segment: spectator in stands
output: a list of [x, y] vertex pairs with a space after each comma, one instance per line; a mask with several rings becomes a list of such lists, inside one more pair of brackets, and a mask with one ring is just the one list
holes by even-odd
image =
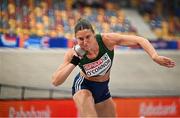
[[155, 6], [155, 0], [141, 0], [140, 8], [140, 12], [143, 14], [145, 13], [143, 12], [148, 12], [150, 15], [153, 11]]
[[[23, 35], [24, 33], [19, 34], [21, 30], [28, 30], [29, 34], [30, 35], [34, 35], [45, 36], [51, 34], [52, 36], [56, 36], [56, 31], [52, 31], [52, 29], [54, 30], [58, 30], [57, 26], [63, 26], [63, 27], [64, 32], [58, 33], [57, 37], [58, 36], [62, 34], [67, 38], [66, 36], [71, 37], [69, 34], [72, 34], [73, 29], [72, 26], [73, 22], [77, 21], [82, 15], [86, 18], [91, 21], [96, 31], [103, 32], [103, 30], [108, 30], [112, 28], [114, 30], [112, 31], [121, 32], [125, 32], [125, 31], [129, 32], [129, 30], [124, 30], [127, 29], [127, 25], [118, 25], [111, 27], [111, 23], [110, 20], [112, 16], [118, 18], [116, 8], [117, 10], [117, 5], [113, 3], [109, 2], [105, 2], [104, 7], [103, 6], [99, 7], [91, 7], [92, 4], [87, 5], [83, 6], [79, 9], [73, 9], [70, 7], [73, 3], [73, 1], [63, 1], [61, 2], [48, 0], [48, 1], [37, 0], [39, 1], [32, 0], [28, 1], [21, 0], [17, 0], [15, 1], [11, 0], [9, 1], [2, 1], [2, 3], [0, 6], [2, 10], [1, 12], [1, 16], [0, 20], [1, 24], [1, 32], [6, 33], [10, 32], [19, 35]], [[59, 28], [59, 30], [62, 29], [62, 28]], [[84, 3], [86, 3], [85, 0]]]
[[175, 0], [170, 1], [168, 0], [157, 0], [159, 1], [151, 0], [141, 0], [139, 9], [140, 7], [141, 12], [143, 12], [145, 20], [146, 21], [150, 24], [152, 30], [156, 35], [159, 38], [166, 40], [170, 40], [179, 39], [180, 35], [179, 36], [180, 29], [178, 24], [177, 21], [179, 22], [180, 20], [177, 20], [177, 17], [173, 15], [176, 15], [175, 8], [176, 7], [178, 7], [177, 1]]
[[72, 90], [73, 98], [77, 107], [80, 116], [83, 117], [93, 117], [91, 116], [98, 117], [116, 117], [116, 110], [115, 105], [111, 97], [108, 85], [110, 77], [110, 72], [113, 60], [114, 54], [114, 48], [116, 45], [131, 46], [138, 45], [142, 47], [149, 55], [153, 61], [161, 65], [166, 67], [171, 68], [175, 66], [175, 62], [169, 58], [162, 56], [158, 55], [153, 47], [148, 40], [142, 37], [130, 35], [123, 35], [116, 33], [103, 33], [95, 34], [94, 30], [91, 25], [88, 21], [84, 19], [80, 19], [75, 26], [75, 36], [77, 40], [78, 44], [74, 48], [69, 50], [65, 55], [63, 64], [54, 72], [52, 79], [52, 83], [56, 86], [62, 84], [78, 64], [81, 70], [74, 80]]
[[171, 17], [169, 20], [169, 29], [171, 34], [180, 36], [180, 18], [178, 17]]
[[56, 30], [58, 33], [58, 37], [64, 37], [64, 33], [65, 34], [63, 26], [60, 24], [58, 24], [56, 28]]

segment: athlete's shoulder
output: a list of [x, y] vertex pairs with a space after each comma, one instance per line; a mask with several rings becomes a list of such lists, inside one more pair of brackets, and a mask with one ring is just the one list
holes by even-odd
[[108, 49], [110, 50], [114, 49], [115, 44], [113, 40], [115, 36], [114, 37], [115, 33], [102, 33], [100, 34], [102, 38], [102, 40]]
[[120, 36], [120, 34], [116, 33], [112, 33], [114, 32], [110, 33], [102, 33], [100, 34], [103, 39], [111, 40], [116, 38]]

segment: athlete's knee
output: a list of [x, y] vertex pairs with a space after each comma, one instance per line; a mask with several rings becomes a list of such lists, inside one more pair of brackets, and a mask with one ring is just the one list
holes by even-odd
[[112, 110], [116, 111], [116, 107], [117, 107], [116, 103], [112, 100], [109, 102], [111, 102], [111, 106], [110, 104]]
[[78, 91], [78, 92], [74, 94], [73, 98], [76, 104], [76, 108], [77, 107], [79, 112], [81, 116], [95, 116], [97, 115], [95, 110], [93, 97], [92, 96], [91, 92], [87, 90], [82, 90]]
[[113, 100], [112, 103], [112, 109], [111, 107], [113, 116], [117, 116], [117, 112], [116, 109], [117, 111], [117, 106], [115, 102]]
[[115, 102], [113, 101], [112, 100], [112, 104], [115, 109], [117, 106]]
[[86, 90], [81, 90], [77, 92], [76, 92], [73, 97], [74, 101], [80, 105], [82, 106], [83, 105], [86, 103], [88, 103], [86, 102], [90, 100], [91, 102], [92, 99], [92, 95], [90, 91]]

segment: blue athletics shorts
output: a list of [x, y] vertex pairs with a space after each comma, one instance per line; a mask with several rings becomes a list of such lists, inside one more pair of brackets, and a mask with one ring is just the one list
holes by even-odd
[[88, 80], [78, 74], [75, 78], [73, 83], [72, 90], [72, 95], [73, 95], [78, 91], [84, 89], [86, 89], [90, 91], [91, 92], [95, 102], [95, 104], [103, 101], [111, 97], [108, 85], [109, 81], [110, 80], [108, 80], [104, 82], [96, 82]]

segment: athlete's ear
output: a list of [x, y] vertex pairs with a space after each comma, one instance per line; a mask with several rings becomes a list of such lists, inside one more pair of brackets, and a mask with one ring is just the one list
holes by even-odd
[[75, 37], [73, 40], [73, 46], [77, 45], [78, 43], [77, 39]]

